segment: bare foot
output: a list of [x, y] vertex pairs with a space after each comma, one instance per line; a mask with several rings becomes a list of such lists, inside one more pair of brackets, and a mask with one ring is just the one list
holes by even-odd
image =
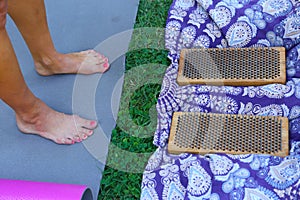
[[22, 132], [32, 134], [36, 134], [53, 141], [59, 144], [73, 144], [76, 142], [80, 142], [84, 140], [93, 134], [93, 129], [95, 129], [98, 123], [95, 121], [83, 119], [76, 115], [66, 115], [62, 113], [56, 111], [50, 108], [44, 103], [42, 101], [38, 100], [34, 106], [30, 114], [16, 114], [17, 126]]
[[104, 56], [93, 50], [86, 50], [88, 51], [77, 52], [79, 53], [62, 54], [56, 53], [50, 57], [47, 56], [35, 61], [35, 67], [37, 72], [41, 75], [46, 76], [56, 74], [84, 74], [103, 73], [109, 69], [108, 59]]

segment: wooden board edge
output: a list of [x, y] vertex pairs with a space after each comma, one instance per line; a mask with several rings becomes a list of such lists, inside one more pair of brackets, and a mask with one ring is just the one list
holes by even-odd
[[[195, 154], [199, 154], [204, 155], [212, 153], [222, 153], [235, 155], [252, 154], [264, 154], [260, 152], [256, 152], [228, 151], [224, 150], [204, 149], [182, 148], [181, 148], [174, 144], [174, 142], [176, 131], [176, 127], [178, 123], [178, 117], [184, 114], [185, 113], [191, 113], [189, 112], [174, 112], [173, 115], [172, 119], [171, 128], [168, 145], [168, 152], [172, 154], [190, 153]], [[289, 153], [289, 123], [288, 118], [284, 117], [277, 117], [281, 120], [282, 124], [282, 150], [277, 152], [271, 153], [270, 154], [264, 153], [265, 155], [269, 155], [283, 157], [287, 156]], [[207, 113], [202, 113], [198, 112], [200, 113], [194, 113], [192, 114], [202, 115], [200, 114], [209, 115], [225, 115], [223, 116], [230, 115], [235, 115], [235, 117], [242, 117], [245, 115], [237, 114], [229, 114]], [[248, 116], [252, 117], [273, 118], [275, 116]]]
[[283, 77], [283, 82], [284, 82], [283, 84], [287, 83], [286, 82], [286, 75], [287, 77], [286, 68], [286, 51], [284, 47], [281, 47], [277, 48], [280, 54], [280, 64], [279, 62], [280, 68], [280, 77]]
[[283, 157], [289, 155], [289, 121], [287, 117], [280, 117], [282, 124], [282, 136], [281, 134], [282, 140], [282, 153], [281, 157]]
[[224, 86], [261, 86], [269, 84], [284, 84], [286, 83], [286, 79], [285, 75], [274, 79], [255, 79], [257, 80], [249, 79], [230, 79], [232, 80], [224, 79], [195, 79], [187, 78], [182, 76], [178, 76], [177, 78], [177, 82], [180, 86], [189, 85], [205, 85]]
[[181, 114], [181, 112], [174, 112], [172, 118], [169, 137], [168, 145], [169, 143], [168, 148], [170, 145], [174, 145], [177, 146], [174, 144], [176, 133], [176, 128], [178, 124], [178, 119]]

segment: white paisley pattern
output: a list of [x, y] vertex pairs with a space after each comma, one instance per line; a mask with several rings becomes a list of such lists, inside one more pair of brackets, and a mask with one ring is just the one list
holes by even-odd
[[198, 47], [203, 48], [208, 48], [210, 45], [210, 40], [208, 36], [206, 35], [200, 35], [194, 42], [193, 47], [198, 48], [196, 47], [200, 48]]
[[252, 31], [251, 28], [247, 22], [243, 21], [238, 21], [240, 22], [237, 22], [231, 26], [226, 34], [226, 38], [229, 44], [229, 46], [234, 47], [243, 47], [247, 45], [250, 41], [252, 35]]
[[233, 167], [233, 163], [230, 159], [225, 156], [210, 154], [212, 155], [206, 155], [211, 159], [210, 162], [210, 168], [213, 174], [217, 176], [224, 175], [228, 173]]
[[[157, 104], [158, 118], [157, 128], [154, 137], [154, 144], [158, 147], [149, 160], [143, 175], [141, 199], [158, 200], [162, 199], [219, 200], [263, 200], [300, 199], [300, 3], [294, 0], [174, 0], [168, 14], [165, 33], [165, 45], [169, 52], [168, 57], [172, 62], [166, 71]], [[283, 158], [269, 155], [258, 155], [254, 154], [240, 155], [218, 154], [198, 155], [186, 153], [178, 155], [172, 155], [168, 153], [168, 142], [173, 113], [177, 111], [238, 114], [268, 116], [283, 116], [289, 119], [289, 134], [290, 155]], [[179, 86], [176, 81], [181, 48], [198, 48], [255, 47], [267, 47], [270, 46], [282, 46], [286, 48], [287, 84], [273, 84], [261, 86], [235, 87], [223, 86], [195, 85]]]
[[211, 178], [207, 172], [205, 170], [199, 163], [198, 161], [193, 161], [187, 169], [185, 173], [187, 174], [188, 178], [189, 181], [187, 186], [187, 190], [191, 195], [196, 196], [205, 194], [209, 189], [211, 186]]
[[197, 3], [197, 8], [191, 13], [189, 17], [191, 19], [187, 22], [194, 25], [199, 29], [201, 26], [202, 23], [203, 25], [208, 18], [209, 17], [206, 11], [198, 4]]
[[229, 9], [227, 7], [223, 6], [220, 6], [216, 8], [211, 10], [209, 14], [211, 14], [210, 15], [214, 21], [218, 26], [220, 28], [222, 28], [226, 26], [230, 23], [231, 19], [231, 13]]
[[285, 31], [284, 32], [283, 38], [299, 39], [300, 29], [300, 17], [299, 19], [300, 14], [300, 10], [297, 10], [297, 12], [291, 15], [285, 20], [284, 20], [282, 24], [283, 26]]
[[279, 16], [284, 16], [288, 14], [291, 11], [292, 7], [292, 3], [288, 0], [261, 0], [257, 3], [262, 6], [264, 12], [276, 17]]

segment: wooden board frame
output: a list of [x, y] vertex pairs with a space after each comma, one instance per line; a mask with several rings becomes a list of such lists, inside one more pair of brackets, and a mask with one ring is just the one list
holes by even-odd
[[[169, 153], [173, 154], [188, 153], [201, 154], [203, 155], [211, 153], [241, 154], [267, 154], [275, 156], [286, 157], [289, 153], [289, 123], [287, 117], [279, 117], [259, 116], [239, 115], [225, 114], [221, 114], [190, 112], [174, 112], [171, 127], [169, 140], [168, 145], [168, 149]], [[223, 127], [215, 126], [210, 127], [215, 131], [216, 134], [220, 133], [220, 130], [225, 129], [231, 133], [226, 136], [222, 135], [222, 141], [213, 141], [216, 142], [224, 142], [223, 147], [226, 147], [221, 150], [217, 150], [213, 147], [205, 148], [205, 149], [198, 146], [197, 147], [196, 140], [190, 140], [190, 134], [195, 134], [188, 131], [192, 130], [188, 130], [184, 133], [177, 133], [177, 128], [180, 124], [179, 123], [179, 117], [184, 116], [182, 115], [187, 115], [199, 117], [200, 115], [205, 118], [212, 117], [219, 117], [223, 118], [227, 117], [242, 120], [247, 118], [253, 120], [257, 120], [254, 122], [258, 125], [256, 122], [261, 122], [267, 120], [278, 120], [280, 123], [280, 133], [274, 133], [276, 132], [268, 133], [261, 133], [264, 134], [270, 134], [274, 137], [279, 136], [280, 138], [280, 150], [275, 152], [271, 152], [267, 153], [258, 151], [241, 151], [229, 150], [228, 145], [232, 144], [229, 139], [237, 138], [243, 141], [241, 136], [234, 132], [230, 132], [230, 127], [239, 125], [240, 124], [232, 124], [224, 123]], [[175, 138], [178, 137], [182, 140], [188, 140], [189, 144], [188, 147], [178, 143], [178, 139]], [[206, 141], [200, 141], [203, 145]], [[271, 140], [273, 143], [272, 138], [266, 138]], [[198, 124], [198, 126], [202, 126], [202, 124]], [[251, 133], [247, 133], [243, 135], [249, 134], [253, 134]], [[258, 141], [261, 140], [259, 137]], [[240, 125], [243, 125], [241, 122]]]
[[[257, 48], [202, 48], [186, 49], [182, 49], [180, 55], [179, 66], [178, 70], [177, 83], [182, 86], [184, 85], [195, 84], [217, 85], [240, 86], [257, 86], [276, 83], [282, 84], [286, 84], [286, 62], [285, 47], [259, 47]], [[237, 75], [235, 78], [226, 79], [222, 78], [191, 78], [184, 75], [185, 63], [185, 59], [187, 54], [194, 51], [199, 51], [208, 53], [213, 51], [218, 53], [221, 55], [227, 52], [237, 53], [242, 51], [248, 53], [250, 58], [249, 57], [249, 61], [253, 56], [263, 54], [259, 56], [264, 56], [263, 52], [270, 51], [275, 51], [279, 53], [279, 56], [276, 60], [278, 66], [273, 66], [269, 68], [279, 68], [280, 73], [277, 77], [273, 78], [267, 78], [269, 77], [261, 78], [242, 78]], [[219, 58], [230, 66], [233, 62], [233, 57], [230, 56], [226, 57]], [[266, 57], [271, 62], [275, 62], [274, 58], [270, 58]], [[249, 66], [248, 64], [247, 68], [256, 67], [254, 66]], [[200, 59], [208, 59], [207, 56]], [[261, 72], [254, 69], [255, 72]], [[201, 66], [197, 66], [201, 70]], [[233, 65], [230, 69], [234, 69]], [[206, 65], [205, 65], [205, 67], [211, 67]], [[217, 65], [212, 67], [218, 67]], [[197, 63], [194, 65], [198, 65]]]

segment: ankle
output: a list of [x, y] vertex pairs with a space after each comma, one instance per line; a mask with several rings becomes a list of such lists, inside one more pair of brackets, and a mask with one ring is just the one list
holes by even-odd
[[40, 114], [41, 105], [43, 104], [40, 99], [36, 99], [36, 100], [29, 105], [28, 104], [25, 108], [17, 110], [16, 113], [16, 117], [20, 120], [21, 120], [26, 123], [32, 124], [36, 124], [38, 121]]
[[29, 109], [25, 112], [16, 112], [16, 119], [17, 125], [20, 131], [24, 133], [37, 133], [42, 134], [44, 130], [43, 125], [43, 116], [42, 116], [44, 112], [42, 110], [42, 105], [38, 105], [41, 103], [44, 103], [39, 100]]
[[37, 54], [33, 54], [33, 58], [36, 66], [38, 65], [39, 66], [46, 67], [50, 67], [54, 65], [59, 58], [60, 60], [61, 54], [55, 51], [50, 51], [45, 53], [40, 52]]
[[41, 75], [43, 75], [45, 76], [54, 74], [56, 71], [55, 67], [57, 62], [58, 64], [61, 59], [61, 54], [56, 52], [53, 53], [49, 54], [41, 54], [37, 56], [34, 56], [34, 60], [35, 66], [36, 71]]

